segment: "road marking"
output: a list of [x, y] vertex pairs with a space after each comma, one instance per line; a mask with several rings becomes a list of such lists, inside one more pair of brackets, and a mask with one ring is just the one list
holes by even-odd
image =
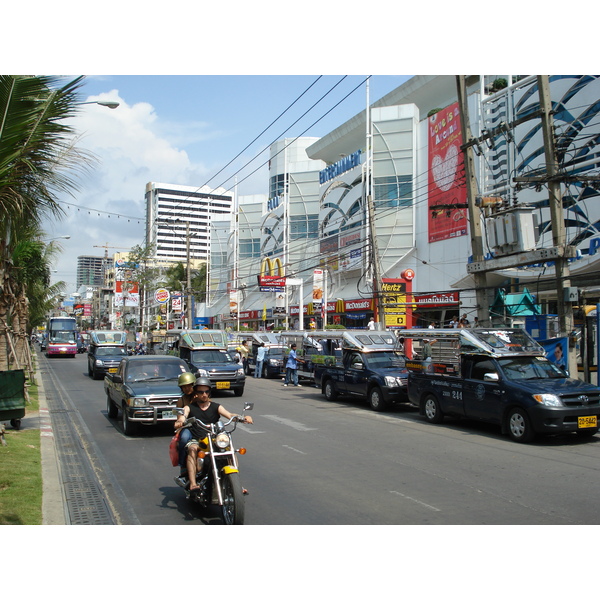
[[303, 455], [306, 455], [306, 453], [304, 452], [287, 445], [283, 445], [284, 448], [287, 448], [295, 452], [299, 453]]
[[442, 510], [432, 506], [401, 493], [396, 491], [391, 491], [390, 493], [398, 495], [404, 498], [412, 501], [434, 511], [441, 512], [441, 511]]
[[298, 431], [308, 431], [317, 430], [317, 428], [310, 428], [298, 422], [283, 418], [276, 415], [260, 415], [263, 417], [279, 423], [290, 427]]
[[414, 424], [416, 422], [411, 420], [400, 417], [390, 416], [371, 411], [372, 412], [361, 410], [353, 410], [349, 413], [364, 416], [368, 416], [372, 418], [386, 421], [391, 423], [402, 422]]

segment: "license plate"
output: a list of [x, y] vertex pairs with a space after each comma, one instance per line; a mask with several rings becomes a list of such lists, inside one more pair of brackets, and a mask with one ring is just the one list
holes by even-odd
[[112, 374], [112, 373], [116, 373], [118, 370], [118, 368], [114, 367], [113, 368], [109, 368], [108, 371], [108, 372]]
[[593, 416], [588, 416], [578, 417], [578, 428], [586, 428], [597, 427], [597, 418], [594, 414]]
[[173, 411], [163, 411], [161, 415], [163, 419], [166, 419], [174, 417], [175, 415]]
[[230, 382], [217, 382], [216, 385], [216, 389], [229, 389], [230, 387]]

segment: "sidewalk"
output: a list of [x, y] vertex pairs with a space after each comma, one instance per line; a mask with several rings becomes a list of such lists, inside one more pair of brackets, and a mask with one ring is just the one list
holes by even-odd
[[69, 524], [68, 514], [62, 481], [60, 467], [50, 415], [47, 404], [43, 381], [37, 360], [35, 376], [38, 385], [39, 409], [39, 418], [42, 480], [43, 484], [42, 507], [42, 525], [64, 525]]

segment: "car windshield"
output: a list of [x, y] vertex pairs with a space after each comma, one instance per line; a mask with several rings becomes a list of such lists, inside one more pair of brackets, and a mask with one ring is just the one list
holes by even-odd
[[96, 353], [97, 356], [123, 356], [128, 355], [123, 347], [98, 347]]
[[134, 382], [154, 380], [170, 380], [177, 379], [181, 373], [186, 371], [184, 365], [178, 362], [162, 361], [137, 361], [129, 364], [127, 371], [127, 381]]
[[400, 352], [392, 351], [387, 352], [365, 353], [369, 367], [374, 368], [398, 368], [403, 369], [405, 366], [405, 357]]
[[566, 373], [561, 369], [543, 357], [518, 357], [516, 358], [499, 359], [498, 361], [506, 378], [512, 381], [535, 379], [558, 378], [563, 378], [567, 377]]
[[226, 350], [211, 349], [206, 350], [196, 350], [191, 353], [191, 360], [193, 364], [220, 363], [233, 363], [233, 360], [230, 354]]

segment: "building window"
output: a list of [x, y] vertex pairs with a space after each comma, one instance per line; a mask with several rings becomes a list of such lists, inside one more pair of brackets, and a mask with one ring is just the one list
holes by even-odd
[[412, 205], [412, 176], [408, 175], [402, 176], [394, 176], [378, 177], [374, 178], [374, 200], [375, 208], [383, 208], [408, 207]]
[[270, 178], [270, 183], [269, 198], [273, 198], [279, 196], [283, 196], [285, 192], [285, 174], [280, 174]]
[[240, 259], [251, 258], [256, 258], [261, 256], [260, 249], [260, 239], [252, 239], [248, 240], [240, 240], [239, 245], [239, 251]]
[[319, 214], [310, 214], [308, 215], [290, 215], [290, 239], [317, 238], [318, 236]]

